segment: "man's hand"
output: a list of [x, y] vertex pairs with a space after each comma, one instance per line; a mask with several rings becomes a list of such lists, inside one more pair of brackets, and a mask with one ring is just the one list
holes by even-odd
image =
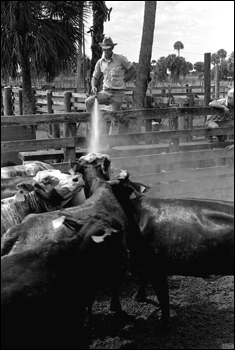
[[96, 86], [92, 86], [92, 92], [95, 94], [97, 94], [98, 90]]
[[224, 149], [231, 151], [230, 150], [234, 149], [234, 143], [233, 145], [228, 146]]
[[133, 66], [131, 66], [130, 69], [129, 69], [124, 77], [124, 79], [123, 79], [125, 83], [129, 81], [137, 72], [136, 68]]

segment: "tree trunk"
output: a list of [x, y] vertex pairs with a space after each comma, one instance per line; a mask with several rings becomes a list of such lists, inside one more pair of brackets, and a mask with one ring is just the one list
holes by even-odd
[[81, 44], [79, 44], [77, 59], [76, 76], [76, 92], [79, 92], [80, 87], [81, 75], [81, 63], [82, 55]]
[[[82, 52], [82, 38], [81, 42], [78, 43], [78, 52], [77, 59], [76, 76], [76, 92], [79, 92], [81, 79], [81, 70]], [[80, 25], [81, 30], [83, 30], [83, 19], [81, 18], [79, 22], [79, 27]]]
[[102, 50], [98, 43], [103, 41], [104, 35], [103, 33], [104, 29], [104, 22], [106, 19], [106, 14], [101, 11], [100, 8], [99, 1], [92, 2], [93, 18], [92, 39], [91, 49], [92, 53], [91, 63], [90, 80], [90, 82], [94, 71], [95, 65], [102, 55]]
[[147, 87], [150, 80], [150, 76], [151, 58], [153, 41], [155, 22], [156, 9], [157, 5], [157, 1], [145, 1], [145, 7], [143, 28], [141, 46], [139, 57], [139, 64], [137, 73], [136, 86], [136, 95], [137, 107], [141, 108], [145, 107], [145, 102]]
[[24, 61], [24, 63], [22, 63], [22, 88], [23, 102], [23, 113], [24, 115], [29, 114], [35, 114], [35, 101], [34, 94], [32, 88], [31, 78], [31, 74], [29, 62]]
[[[31, 114], [35, 114], [35, 98], [34, 93], [32, 87], [31, 76], [30, 65], [28, 60], [26, 59], [22, 60], [22, 90], [23, 110], [23, 115]], [[31, 126], [32, 135], [32, 139], [36, 139], [36, 128], [35, 126]]]

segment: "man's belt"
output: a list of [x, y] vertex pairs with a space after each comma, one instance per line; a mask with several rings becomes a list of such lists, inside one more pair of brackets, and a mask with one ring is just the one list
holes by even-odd
[[103, 91], [126, 91], [126, 89], [106, 89]]

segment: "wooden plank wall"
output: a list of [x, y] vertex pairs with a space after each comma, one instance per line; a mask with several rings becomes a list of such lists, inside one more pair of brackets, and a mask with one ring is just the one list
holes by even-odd
[[[71, 91], [65, 91], [59, 92], [51, 90], [35, 90], [35, 95], [36, 113], [61, 113], [66, 112], [64, 98], [65, 100], [65, 92], [69, 93], [70, 105], [71, 111], [85, 111], [85, 106], [84, 102], [87, 96], [85, 93], [75, 93]], [[170, 86], [166, 87], [157, 87], [149, 88], [146, 95], [151, 95], [154, 101], [157, 102], [159, 97], [169, 97], [171, 94], [175, 97], [183, 96], [184, 97], [191, 95], [196, 96], [194, 95], [203, 96], [204, 94], [204, 86], [195, 86], [191, 87], [181, 86], [177, 86], [173, 87]], [[22, 115], [22, 89], [12, 88], [12, 93], [13, 115]], [[125, 93], [125, 97], [123, 107], [129, 108], [133, 104], [135, 97], [134, 98], [135, 87], [127, 87], [127, 91]], [[220, 86], [220, 97], [225, 96], [228, 90], [228, 86]], [[215, 94], [215, 87], [211, 85], [211, 99]]]
[[[222, 143], [215, 142], [212, 144], [206, 141], [204, 137], [216, 135], [234, 135], [234, 126], [216, 129], [194, 128], [183, 130], [171, 130], [140, 132], [130, 134], [110, 135], [105, 135], [102, 152], [110, 155], [112, 159], [113, 173], [117, 173], [121, 169], [125, 169], [131, 173], [131, 179], [152, 186], [147, 195], [176, 198], [183, 197], [212, 198], [234, 201], [233, 187], [234, 173], [234, 151], [225, 149], [226, 146], [233, 144], [234, 140], [232, 139]], [[70, 165], [69, 161], [87, 152], [87, 137], [70, 136], [57, 139], [29, 140], [7, 141], [1, 142], [1, 152], [7, 153], [17, 149], [25, 161], [23, 152], [27, 152], [39, 160], [63, 158], [64, 163], [53, 163], [54, 166], [67, 171]], [[210, 114], [214, 110], [210, 107], [203, 108], [174, 108], [133, 110], [118, 112], [103, 111], [103, 118], [108, 121], [124, 118], [149, 121], [155, 118], [173, 118], [176, 122], [180, 116], [187, 118]], [[91, 116], [87, 112], [76, 113], [72, 113], [1, 117], [2, 128], [12, 126], [37, 125], [43, 123], [59, 123], [68, 124], [89, 121]], [[54, 150], [57, 148], [66, 148], [70, 151], [64, 154], [62, 150]], [[184, 142], [185, 139], [190, 141]]]
[[119, 169], [124, 169], [130, 172], [132, 180], [149, 185], [151, 189], [146, 195], [165, 198], [178, 198], [187, 197], [219, 199], [234, 201], [234, 154], [233, 150], [228, 150], [224, 148], [215, 150], [190, 151], [164, 154], [129, 157], [112, 158], [114, 173], [118, 173]]

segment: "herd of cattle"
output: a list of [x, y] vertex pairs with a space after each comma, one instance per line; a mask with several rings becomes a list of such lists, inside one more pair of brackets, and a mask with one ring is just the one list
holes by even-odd
[[64, 174], [45, 163], [39, 162], [30, 163], [20, 166], [7, 166], [1, 168], [1, 256], [1, 345], [3, 349], [57, 349], [72, 348], [75, 342], [81, 335], [84, 324], [91, 321], [91, 310], [98, 290], [107, 286], [111, 287], [110, 309], [118, 315], [122, 315], [122, 307], [119, 298], [119, 291], [127, 270], [139, 276], [140, 283], [136, 296], [138, 300], [144, 299], [146, 283], [151, 283], [157, 295], [161, 308], [161, 325], [168, 328], [170, 321], [167, 275], [177, 275], [201, 277], [207, 279], [211, 276], [234, 275], [234, 203], [217, 200], [152, 198], [145, 195], [149, 187], [131, 181], [127, 172], [123, 170], [111, 179], [111, 159], [107, 154], [93, 153], [82, 157], [71, 164], [70, 173]]

